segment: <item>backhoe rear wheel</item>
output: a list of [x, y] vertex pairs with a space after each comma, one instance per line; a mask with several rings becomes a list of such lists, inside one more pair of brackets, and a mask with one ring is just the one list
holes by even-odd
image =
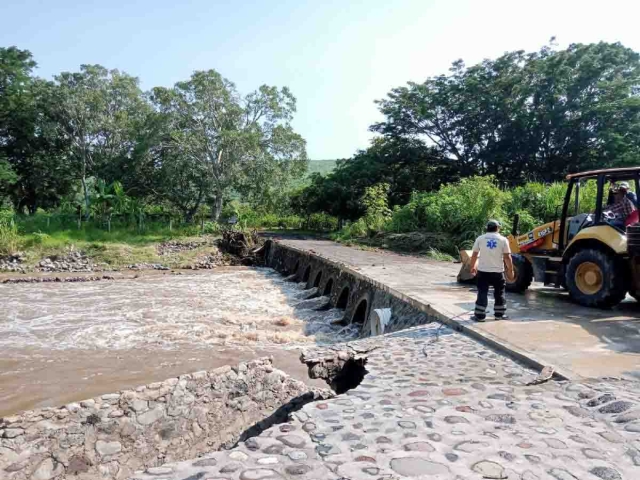
[[625, 273], [619, 261], [612, 255], [596, 249], [586, 249], [576, 253], [569, 261], [565, 275], [565, 284], [573, 301], [582, 305], [590, 307], [607, 308], [615, 306], [625, 298], [627, 290], [625, 286]]
[[515, 254], [511, 256], [514, 267], [515, 277], [512, 283], [507, 280], [506, 286], [506, 290], [510, 292], [522, 293], [529, 288], [533, 280], [533, 269], [531, 264], [524, 256]]

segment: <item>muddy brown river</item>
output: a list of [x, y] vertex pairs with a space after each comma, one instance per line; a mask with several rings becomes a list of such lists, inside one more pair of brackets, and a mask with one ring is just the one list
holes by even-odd
[[327, 386], [321, 382], [309, 380], [304, 366], [298, 360], [301, 348], [318, 343], [329, 343], [354, 337], [355, 331], [330, 324], [344, 313], [339, 310], [315, 311], [328, 300], [322, 297], [306, 301], [311, 292], [303, 289], [305, 285], [285, 281], [280, 275], [269, 269], [229, 268], [207, 272], [149, 273], [133, 278], [81, 283], [0, 284], [0, 416], [44, 406], [56, 406], [165, 379], [185, 373], [210, 369], [266, 355], [273, 355], [275, 366], [299, 379], [318, 386]]

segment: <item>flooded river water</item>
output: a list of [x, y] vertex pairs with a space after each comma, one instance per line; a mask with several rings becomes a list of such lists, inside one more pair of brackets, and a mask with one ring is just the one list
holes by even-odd
[[206, 370], [266, 355], [273, 355], [275, 366], [304, 381], [310, 382], [304, 366], [298, 360], [301, 348], [316, 343], [329, 343], [354, 337], [355, 331], [330, 324], [344, 313], [339, 310], [315, 311], [328, 300], [322, 297], [305, 301], [311, 292], [304, 285], [285, 281], [280, 275], [269, 269], [228, 268], [209, 272], [151, 273], [136, 278], [80, 283], [0, 284], [0, 416], [41, 406], [55, 406], [168, 378], [193, 371]]

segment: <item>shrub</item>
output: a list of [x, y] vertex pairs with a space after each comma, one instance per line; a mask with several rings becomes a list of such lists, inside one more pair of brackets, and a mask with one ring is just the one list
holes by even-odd
[[306, 227], [309, 230], [326, 232], [327, 231], [335, 231], [338, 226], [338, 219], [330, 215], [323, 213], [316, 213], [309, 216]]
[[46, 243], [46, 241], [50, 239], [50, 235], [47, 234], [42, 232], [37, 232], [33, 234], [33, 240], [32, 240], [34, 245], [41, 245], [45, 243]]
[[414, 193], [409, 203], [395, 212], [389, 228], [401, 230], [407, 227], [434, 232], [446, 232], [462, 240], [473, 238], [484, 230], [488, 218], [495, 218], [503, 222], [507, 217], [503, 208], [508, 195], [495, 186], [492, 177], [472, 177], [453, 184], [444, 185], [437, 192], [421, 193]]
[[20, 237], [18, 233], [18, 230], [11, 213], [4, 213], [0, 215], [0, 255], [9, 255], [16, 252], [18, 250]]
[[203, 233], [208, 234], [216, 234], [221, 233], [222, 229], [219, 223], [215, 222], [205, 222], [204, 224], [204, 228]]

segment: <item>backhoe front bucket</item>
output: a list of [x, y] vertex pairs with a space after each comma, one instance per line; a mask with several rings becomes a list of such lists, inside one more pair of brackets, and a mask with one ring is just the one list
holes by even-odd
[[462, 265], [459, 273], [456, 280], [460, 283], [472, 283], [475, 279], [475, 275], [471, 275], [471, 262], [472, 250], [460, 250], [460, 258]]

